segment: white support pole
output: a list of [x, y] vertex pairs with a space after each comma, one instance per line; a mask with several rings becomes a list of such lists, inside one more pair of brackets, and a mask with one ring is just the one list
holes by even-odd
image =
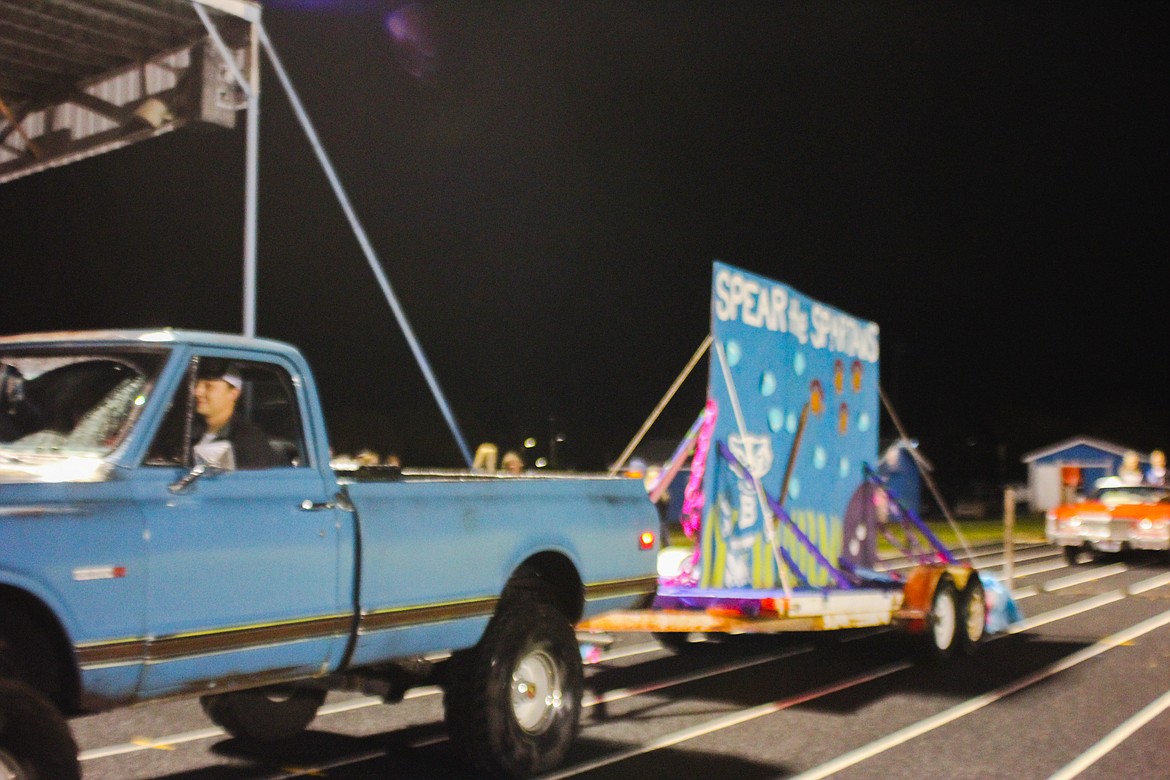
[[257, 20], [251, 26], [249, 57], [249, 88], [244, 88], [247, 96], [246, 122], [245, 230], [244, 245], [243, 334], [251, 338], [256, 335], [257, 259], [257, 233], [259, 154], [260, 68], [259, 24]]
[[299, 97], [262, 23], [255, 25], [261, 43], [314, 152], [364, 254], [368, 264], [386, 299], [460, 450], [468, 469], [473, 467], [473, 458], [429, 363], [398, 299], [394, 292], [371, 243], [338, 177]]
[[1002, 573], [1004, 584], [1010, 594], [1012, 589], [1014, 576], [1014, 539], [1016, 500], [1014, 489], [1009, 486], [1004, 489], [1004, 564]]
[[225, 65], [246, 97], [246, 139], [243, 292], [242, 334], [249, 337], [256, 336], [257, 242], [259, 110], [260, 84], [259, 7], [246, 17], [251, 21], [250, 47], [248, 59], [249, 71], [246, 77], [241, 71], [230, 48], [225, 43], [204, 5], [213, 7], [243, 16], [244, 11], [251, 10], [252, 3], [230, 3], [231, 10], [203, 0], [192, 0], [192, 7], [202, 22]]
[[247, 0], [191, 0], [195, 4], [209, 7], [252, 23], [259, 22], [261, 13], [261, 7], [258, 3]]

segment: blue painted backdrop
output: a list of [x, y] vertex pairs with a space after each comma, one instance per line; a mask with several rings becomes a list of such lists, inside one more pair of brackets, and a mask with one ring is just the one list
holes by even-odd
[[[879, 330], [875, 322], [863, 321], [808, 297], [783, 284], [717, 261], [713, 268], [711, 319], [712, 346], [708, 394], [717, 403], [718, 413], [704, 483], [701, 586], [773, 588], [780, 582], [775, 558], [764, 534], [764, 516], [757, 496], [747, 481], [739, 478], [720, 455], [718, 443], [724, 443], [773, 498], [779, 497], [804, 406], [810, 408], [788, 486], [785, 508], [831, 563], [836, 564], [841, 552], [843, 517], [850, 498], [862, 481], [863, 465], [877, 463], [879, 408], [878, 385]], [[829, 584], [828, 574], [789, 531], [779, 536], [792, 561], [795, 579], [816, 586]], [[742, 412], [743, 432], [737, 420], [733, 394]], [[730, 391], [724, 376], [724, 364], [735, 391]]]

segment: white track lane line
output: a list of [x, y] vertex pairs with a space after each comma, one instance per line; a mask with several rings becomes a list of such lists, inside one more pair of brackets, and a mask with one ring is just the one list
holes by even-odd
[[1043, 592], [1050, 592], [1123, 573], [1130, 569], [1124, 564], [1118, 563], [1094, 568], [1044, 582], [1038, 588]]
[[[1015, 568], [1013, 572], [1013, 580], [1029, 577], [1062, 569], [1068, 568], [1068, 564], [1062, 560], [1052, 562], [1032, 564]], [[1004, 567], [1000, 567], [994, 570], [1002, 576], [1004, 572]]]
[[1170, 610], [1107, 637], [1061, 660], [983, 695], [975, 697], [935, 715], [908, 726], [826, 763], [794, 776], [789, 780], [819, 780], [846, 769], [931, 731], [957, 720], [1015, 693], [1157, 629], [1170, 624]]
[[[661, 680], [632, 688], [613, 689], [598, 696], [587, 696], [583, 699], [582, 707], [587, 708], [707, 678], [748, 668], [765, 663], [792, 657], [812, 651], [812, 646], [801, 646], [776, 654], [761, 656], [742, 662], [731, 663]], [[285, 780], [292, 777], [297, 777], [359, 763], [388, 755], [388, 751], [382, 751], [377, 753], [361, 755], [340, 759], [332, 764], [286, 770], [294, 773], [275, 776], [268, 780]], [[447, 735], [421, 739], [409, 743], [408, 748], [419, 749], [447, 741]]]
[[1154, 718], [1170, 707], [1170, 690], [1145, 707], [1108, 734], [1083, 754], [1051, 776], [1048, 780], [1071, 780], [1119, 745], [1130, 736]]
[[[172, 746], [227, 735], [223, 729], [216, 727], [202, 729], [156, 738], [141, 737], [124, 744], [86, 750], [79, 753], [79, 762], [155, 749], [168, 749]], [[652, 683], [639, 687], [606, 692], [599, 697], [587, 698], [583, 705], [587, 707], [680, 684], [774, 660], [790, 657], [811, 650], [807, 647], [797, 647], [779, 654], [756, 658], [742, 664], [730, 664], [657, 683]], [[379, 696], [363, 696], [323, 706], [318, 710], [318, 717], [386, 704]], [[601, 662], [665, 650], [661, 644], [653, 642], [635, 645], [602, 654]], [[407, 691], [403, 700], [421, 698], [443, 693], [439, 686], [424, 686]], [[426, 744], [442, 741], [446, 738], [431, 739]]]
[[[155, 738], [138, 737], [127, 743], [90, 749], [79, 752], [78, 761], [86, 761], [156, 749], [167, 749], [175, 745], [215, 738], [226, 735], [225, 731], [217, 726]], [[382, 698], [375, 696], [363, 696], [323, 706], [318, 710], [318, 717], [386, 704]], [[600, 661], [612, 660], [664, 650], [661, 644], [654, 642], [635, 645], [602, 654]], [[424, 686], [407, 691], [403, 700], [420, 698], [440, 694], [442, 689], [437, 686]]]
[[81, 751], [78, 756], [78, 761], [85, 761], [154, 749], [168, 749], [175, 745], [196, 741], [215, 738], [226, 733], [217, 726], [203, 729], [191, 731], [160, 738], [136, 738], [129, 743]]
[[625, 760], [640, 755], [668, 747], [792, 707], [796, 705], [851, 688], [912, 667], [912, 663], [907, 661], [893, 664], [789, 698], [730, 713], [722, 717], [665, 735], [642, 745], [589, 762], [570, 767], [556, 773], [541, 776], [540, 780], [559, 780]]
[[[1126, 595], [1136, 595], [1170, 583], [1170, 572], [1132, 585], [1123, 590], [1115, 591], [1026, 619], [1013, 625], [1005, 634], [1014, 634], [1087, 611], [1119, 600]], [[86, 750], [79, 753], [79, 760], [84, 761], [154, 749], [165, 749], [169, 746], [222, 736], [226, 733], [217, 726], [158, 738], [139, 738], [130, 743]], [[377, 705], [383, 703], [379, 697], [363, 697], [322, 707], [321, 714], [332, 714]], [[603, 654], [602, 661], [661, 650], [662, 646], [656, 643], [646, 643], [625, 648], [612, 654]], [[404, 698], [408, 699], [434, 695], [439, 689], [429, 686], [409, 691]]]
[[[1024, 555], [1013, 556], [1013, 561], [1027, 561], [1061, 555], [1058, 551], [1042, 546], [1025, 548]], [[886, 561], [879, 561], [874, 567], [876, 571], [893, 571], [912, 568], [917, 564], [899, 558]], [[980, 558], [999, 558], [1001, 562], [1005, 558], [1002, 550], [976, 554], [970, 560], [964, 556], [957, 559], [961, 562], [967, 560], [973, 561]], [[981, 564], [981, 567], [999, 564], [995, 560], [986, 564]], [[894, 563], [895, 559], [899, 563]]]
[[[764, 704], [661, 737], [649, 743], [584, 764], [564, 769], [554, 774], [542, 776], [541, 780], [556, 780], [569, 777], [740, 724], [828, 694], [846, 689], [913, 666], [905, 662], [785, 700]], [[925, 733], [1043, 679], [1080, 663], [1170, 622], [1170, 611], [1105, 639], [1076, 655], [1084, 658], [1070, 657], [1022, 680], [970, 701], [966, 705], [991, 697], [995, 697], [920, 732]], [[1138, 729], [1170, 706], [1170, 691], [1117, 728], [1078, 760], [1060, 771], [1073, 773], [1055, 775], [1049, 780], [1067, 780], [1074, 777]], [[763, 663], [808, 652], [812, 648], [800, 647], [779, 655], [755, 659], [743, 664], [731, 664], [636, 687], [609, 691], [597, 697], [586, 697], [584, 708], [639, 695]], [[1038, 616], [1028, 623], [1032, 628], [1072, 616], [1170, 583], [1170, 572], [1134, 584], [1126, 589], [1104, 594]], [[278, 777], [272, 780], [283, 780], [373, 759], [385, 753], [360, 756]], [[444, 741], [445, 736], [410, 745], [417, 748]], [[920, 726], [966, 706], [960, 706], [914, 725]], [[811, 774], [810, 770], [792, 780], [828, 776]], [[1017, 633], [1025, 629], [1014, 626], [1008, 633]], [[895, 744], [901, 744], [920, 734], [916, 733]], [[829, 775], [846, 767], [842, 766], [829, 770]], [[1147, 623], [1155, 623], [1145, 629], [1141, 627]]]
[[[720, 718], [671, 734], [666, 735], [646, 744], [589, 763], [567, 768], [555, 774], [542, 776], [541, 780], [555, 780], [568, 777], [658, 749], [672, 746], [680, 742], [727, 728], [752, 719], [778, 711], [785, 708], [775, 706], [781, 702], [773, 702], [726, 715]], [[1108, 598], [1094, 597], [1073, 605], [1036, 616], [1031, 623], [1033, 627], [1069, 617], [1073, 615], [1123, 599], [1127, 593], [1119, 590], [1109, 594], [1103, 594]], [[1170, 624], [1170, 610], [1159, 617], [1163, 619], [1163, 623], [1151, 627], [1138, 633], [1133, 633], [1134, 627], [1101, 641], [1097, 645], [1105, 645], [1112, 640], [1116, 640], [1093, 655], [1130, 640], [1164, 624]], [[1130, 593], [1141, 592], [1170, 583], [1170, 573], [1137, 584], [1129, 589]], [[852, 685], [865, 683], [874, 678], [866, 677], [862, 679], [855, 678], [850, 684], [839, 683], [832, 686], [832, 691], [806, 693], [800, 701], [805, 701], [827, 693], [844, 690]], [[907, 662], [878, 676], [912, 667], [914, 664]], [[1087, 656], [1066, 665], [1071, 666], [1093, 656]], [[1018, 687], [1025, 687], [1043, 678], [1032, 680], [1023, 678], [1030, 681]], [[1060, 666], [1059, 662], [1047, 668]], [[1004, 635], [991, 636], [992, 640]], [[1075, 657], [1071, 656], [1064, 661], [1066, 662]]]
[[1154, 589], [1160, 587], [1170, 584], [1170, 572], [1168, 572], [1133, 584], [1127, 587], [1126, 591], [1128, 595], [1138, 595]]
[[1147, 591], [1170, 584], [1170, 573], [1166, 573], [1128, 585], [1123, 588], [1117, 589], [1029, 618], [1025, 618], [1013, 624], [1002, 634], [990, 637], [989, 641], [1007, 635], [1015, 634], [1088, 611], [1123, 599], [1128, 596], [1138, 595]]
[[[597, 695], [589, 694], [582, 698], [582, 709], [606, 705], [613, 702], [724, 674], [742, 670], [770, 662], [794, 657], [813, 651], [812, 646], [798, 646], [777, 654], [758, 656], [747, 661], [730, 663], [715, 667], [704, 668], [688, 674], [664, 678], [657, 681], [633, 687], [613, 689]], [[409, 747], [417, 749], [442, 742], [448, 739], [447, 735], [418, 740], [410, 743]]]
[[814, 649], [810, 646], [803, 645], [778, 653], [761, 656], [742, 662], [735, 662], [699, 670], [686, 674], [662, 679], [651, 683], [625, 688], [614, 689], [595, 695], [586, 696], [581, 705], [586, 708], [604, 704], [696, 681], [710, 677], [733, 672], [770, 662], [789, 658], [808, 653]]
[[[1122, 589], [1126, 595], [1136, 595], [1170, 583], [1170, 572], [1132, 584]], [[1053, 586], [1051, 580], [1039, 586], [1029, 586], [1011, 591], [1014, 599], [1019, 600], [1035, 596], [1042, 592], [1051, 592], [1064, 587], [1069, 587], [1080, 582], [1067, 582], [1063, 585]], [[1091, 577], [1095, 579], [1100, 577]]]

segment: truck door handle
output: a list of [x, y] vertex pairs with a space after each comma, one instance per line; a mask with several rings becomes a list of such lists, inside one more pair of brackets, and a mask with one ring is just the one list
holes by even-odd
[[323, 502], [315, 502], [310, 499], [305, 499], [300, 503], [299, 508], [303, 511], [320, 511], [336, 509], [349, 512], [353, 511], [353, 507], [345, 493], [340, 492], [335, 495], [334, 500]]

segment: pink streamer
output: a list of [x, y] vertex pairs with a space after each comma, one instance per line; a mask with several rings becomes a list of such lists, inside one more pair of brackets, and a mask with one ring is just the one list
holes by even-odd
[[684, 492], [684, 501], [680, 519], [684, 532], [688, 538], [695, 539], [701, 526], [703, 508], [705, 497], [702, 490], [707, 458], [717, 416], [717, 406], [715, 400], [709, 398], [706, 403], [702, 422], [699, 429], [689, 479]]
[[702, 520], [702, 512], [705, 501], [705, 496], [702, 490], [708, 454], [717, 416], [717, 405], [713, 399], [708, 399], [701, 420], [698, 425], [694, 454], [691, 465], [691, 473], [684, 492], [684, 501], [680, 518], [683, 529], [687, 537], [695, 542], [693, 551], [690, 557], [681, 564], [678, 576], [659, 579], [661, 584], [669, 586], [694, 586], [698, 579], [697, 567], [701, 556], [701, 546], [698, 538]]

